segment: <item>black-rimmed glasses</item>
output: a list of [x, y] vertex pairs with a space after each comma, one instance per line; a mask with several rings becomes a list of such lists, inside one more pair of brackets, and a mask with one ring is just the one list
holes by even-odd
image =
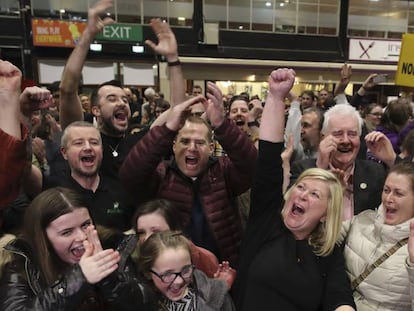
[[159, 278], [160, 278], [163, 283], [169, 283], [167, 284], [174, 282], [177, 277], [179, 276], [184, 280], [188, 279], [191, 277], [194, 270], [194, 265], [190, 264], [191, 265], [184, 266], [181, 270], [180, 272], [167, 272], [162, 274], [158, 274], [158, 273], [151, 269], [150, 272], [157, 276]]

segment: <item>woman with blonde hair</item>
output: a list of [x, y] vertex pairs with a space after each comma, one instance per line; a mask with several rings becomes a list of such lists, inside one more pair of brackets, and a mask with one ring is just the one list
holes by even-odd
[[281, 155], [284, 138], [284, 100], [294, 83], [295, 73], [292, 69], [279, 69], [272, 72], [269, 79], [269, 93], [265, 104], [260, 127], [259, 156], [257, 162], [256, 175], [252, 185], [250, 214], [241, 248], [241, 262], [231, 291], [238, 310], [267, 310], [270, 306], [279, 310], [290, 311], [306, 310], [353, 311], [355, 307], [349, 282], [345, 270], [342, 251], [336, 244], [340, 232], [342, 216], [342, 185], [334, 174], [320, 169], [311, 169], [302, 173], [284, 197], [282, 193], [283, 176]]

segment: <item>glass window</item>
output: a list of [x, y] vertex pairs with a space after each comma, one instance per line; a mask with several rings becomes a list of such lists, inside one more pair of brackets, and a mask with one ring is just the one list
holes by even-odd
[[412, 8], [414, 3], [413, 1], [383, 1], [361, 0], [350, 0], [349, 5], [348, 34], [351, 35], [356, 32], [362, 33], [364, 29], [366, 32], [365, 36], [371, 37], [388, 38], [394, 38], [400, 34], [406, 32], [409, 24], [411, 10], [410, 7]]
[[228, 22], [228, 28], [231, 29], [247, 30], [251, 30], [251, 0], [229, 0]]
[[169, 22], [168, 17], [168, 12], [169, 4], [167, 0], [143, 0], [143, 2], [144, 24], [148, 24], [152, 18], [159, 18], [168, 22]]
[[252, 0], [252, 30], [257, 31], [269, 31], [269, 32], [273, 31], [273, 17], [274, 11], [273, 9], [274, 1]]
[[299, 2], [298, 13], [298, 33], [315, 34], [319, 23], [319, 12], [317, 4], [314, 4]]
[[219, 24], [219, 28], [222, 29], [227, 29], [228, 27], [227, 14], [228, 10], [227, 1], [219, 0], [204, 0], [203, 13], [204, 13], [205, 21], [208, 22], [218, 22]]
[[297, 16], [297, 5], [296, 1], [277, 0], [275, 3], [275, 9], [274, 7], [275, 15], [274, 14], [275, 22], [275, 32], [279, 32], [294, 33], [296, 32]]
[[3, 15], [19, 16], [20, 14], [20, 9], [19, 0], [0, 0], [0, 14]]

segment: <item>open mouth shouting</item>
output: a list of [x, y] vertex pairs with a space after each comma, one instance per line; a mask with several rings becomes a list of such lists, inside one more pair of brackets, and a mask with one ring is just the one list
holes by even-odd
[[197, 168], [198, 166], [198, 157], [194, 156], [186, 156], [185, 158], [185, 162], [188, 169], [193, 170]]
[[239, 126], [243, 126], [245, 124], [245, 120], [242, 118], [236, 118], [235, 121], [236, 125]]
[[83, 245], [79, 245], [79, 246], [72, 248], [70, 251], [72, 255], [75, 259], [77, 261], [79, 261], [83, 255], [85, 251]]
[[295, 204], [292, 206], [291, 213], [294, 215], [299, 216], [304, 214], [305, 213], [305, 209], [300, 206], [299, 206]]
[[122, 126], [127, 125], [128, 121], [128, 116], [129, 118], [127, 111], [123, 110], [125, 109], [121, 109], [114, 112], [114, 121], [118, 124]]
[[84, 164], [86, 166], [90, 166], [94, 165], [96, 157], [97, 156], [91, 155], [84, 155], [86, 156], [81, 156], [80, 161], [81, 159], [82, 164]]

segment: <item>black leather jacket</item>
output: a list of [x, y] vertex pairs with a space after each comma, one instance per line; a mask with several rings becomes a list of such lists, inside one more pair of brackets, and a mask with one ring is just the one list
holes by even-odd
[[92, 285], [87, 282], [81, 270], [79, 265], [75, 265], [51, 285], [47, 285], [43, 279], [39, 268], [35, 262], [29, 245], [24, 240], [16, 239], [4, 248], [13, 253], [14, 257], [13, 261], [5, 266], [0, 283], [0, 310], [6, 311], [27, 310], [132, 310], [151, 310], [153, 302], [150, 298], [150, 292], [136, 279], [134, 275], [126, 272], [126, 260], [122, 260], [128, 255], [129, 250], [119, 249], [121, 256], [121, 261], [118, 271], [113, 273], [109, 276], [96, 284]]

